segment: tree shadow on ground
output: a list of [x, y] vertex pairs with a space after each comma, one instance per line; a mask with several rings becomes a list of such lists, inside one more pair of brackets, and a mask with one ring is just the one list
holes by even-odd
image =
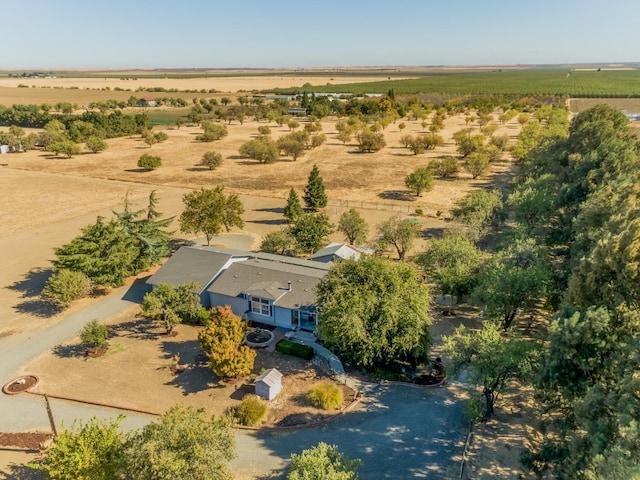
[[417, 198], [413, 193], [407, 190], [387, 190], [378, 194], [378, 197], [388, 200], [393, 200], [410, 202]]
[[61, 358], [68, 358], [83, 357], [87, 349], [87, 345], [83, 344], [75, 344], [67, 345], [62, 344], [52, 347], [52, 353], [57, 356]]
[[53, 272], [51, 268], [36, 268], [31, 270], [24, 276], [22, 280], [17, 281], [6, 288], [23, 293], [21, 294], [22, 298], [26, 298], [39, 296], [46, 282], [52, 274]]
[[[29, 468], [27, 465], [23, 465], [12, 464], [8, 466], [7, 475], [5, 476], [1, 476], [0, 478], [3, 478], [15, 480], [43, 480], [47, 478], [44, 472]], [[28, 453], [37, 453], [29, 451]], [[263, 478], [267, 479], [270, 477], [265, 477]]]
[[252, 384], [243, 383], [238, 382], [233, 392], [231, 393], [230, 398], [236, 400], [241, 401], [246, 395], [255, 394], [255, 386]]
[[425, 239], [442, 238], [444, 231], [445, 227], [443, 224], [443, 227], [433, 227], [422, 229], [421, 234], [422, 238]]
[[206, 355], [202, 352], [201, 348], [197, 340], [181, 341], [162, 341], [162, 350], [166, 359], [169, 360], [179, 355], [179, 364], [189, 366], [181, 373], [176, 375], [174, 379], [165, 384], [179, 387], [185, 396], [190, 394], [199, 392], [213, 387], [215, 383], [219, 384], [220, 380], [211, 370], [208, 364]]
[[125, 169], [124, 171], [132, 173], [144, 173], [152, 171], [152, 170], [141, 168], [134, 168], [130, 169]]
[[144, 317], [136, 317], [133, 320], [119, 323], [109, 326], [110, 332], [113, 336], [127, 337], [139, 340], [156, 340], [164, 331], [156, 320]]
[[287, 223], [286, 219], [272, 219], [268, 220], [264, 219], [266, 220], [248, 220], [247, 223], [252, 223], [266, 225], [283, 225]]
[[195, 167], [186, 168], [187, 171], [196, 172], [212, 171], [211, 172], [215, 171], [215, 169], [211, 169], [205, 166], [206, 167], [193, 166]]
[[259, 212], [266, 212], [275, 213], [283, 215], [284, 213], [284, 207], [273, 207], [269, 208], [262, 208], [254, 209], [254, 211]]
[[24, 301], [14, 306], [14, 310], [19, 313], [29, 314], [37, 317], [46, 318], [53, 317], [61, 311], [59, 308], [40, 298], [36, 298]]

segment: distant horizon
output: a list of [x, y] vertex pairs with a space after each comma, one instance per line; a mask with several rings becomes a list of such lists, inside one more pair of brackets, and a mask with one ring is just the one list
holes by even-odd
[[640, 60], [622, 62], [616, 61], [574, 62], [548, 63], [484, 64], [437, 64], [429, 65], [409, 64], [397, 65], [391, 64], [369, 65], [335, 65], [266, 67], [262, 66], [224, 67], [165, 67], [159, 66], [153, 67], [133, 66], [129, 67], [119, 66], [92, 67], [88, 66], [71, 67], [55, 66], [18, 66], [14, 67], [0, 66], [0, 71], [19, 71], [23, 70], [36, 71], [117, 71], [257, 71], [295, 72], [306, 71], [321, 73], [328, 70], [351, 72], [363, 71], [386, 70], [393, 69], [399, 71], [403, 69], [415, 70], [446, 69], [472, 69], [495, 68], [538, 68], [584, 66], [603, 67], [613, 69], [640, 69]]

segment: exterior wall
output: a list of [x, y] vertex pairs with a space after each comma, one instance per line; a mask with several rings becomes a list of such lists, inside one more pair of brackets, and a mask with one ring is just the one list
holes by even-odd
[[222, 306], [229, 305], [233, 313], [240, 316], [246, 312], [248, 308], [248, 302], [246, 299], [239, 297], [230, 297], [209, 292], [209, 302], [210, 306]]
[[266, 383], [262, 382], [257, 382], [255, 386], [255, 394], [260, 397], [267, 400], [272, 400], [280, 393], [281, 389], [281, 385], [274, 385], [270, 387]]
[[290, 309], [282, 308], [283, 307], [273, 306], [275, 325], [280, 326], [286, 328], [293, 328], [291, 318], [292, 314]]

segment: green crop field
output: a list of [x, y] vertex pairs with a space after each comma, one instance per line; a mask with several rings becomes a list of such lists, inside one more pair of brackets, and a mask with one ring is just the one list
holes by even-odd
[[[305, 90], [309, 92], [348, 93], [360, 94], [369, 93], [386, 93], [392, 88], [396, 94], [447, 94], [464, 95], [469, 94], [488, 95], [552, 95], [576, 97], [623, 98], [640, 97], [640, 70], [582, 71], [556, 70], [497, 70], [488, 72], [451, 72], [431, 74], [423, 77], [405, 80], [392, 80], [379, 82], [316, 86], [312, 87], [305, 86]], [[288, 89], [287, 91], [303, 91], [301, 87], [297, 89]]]

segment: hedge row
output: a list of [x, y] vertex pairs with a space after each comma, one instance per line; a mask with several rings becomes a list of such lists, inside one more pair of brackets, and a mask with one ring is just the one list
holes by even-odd
[[281, 339], [276, 345], [276, 350], [281, 353], [296, 356], [302, 358], [306, 360], [310, 360], [314, 356], [314, 352], [313, 348], [309, 346], [296, 343], [285, 339]]

